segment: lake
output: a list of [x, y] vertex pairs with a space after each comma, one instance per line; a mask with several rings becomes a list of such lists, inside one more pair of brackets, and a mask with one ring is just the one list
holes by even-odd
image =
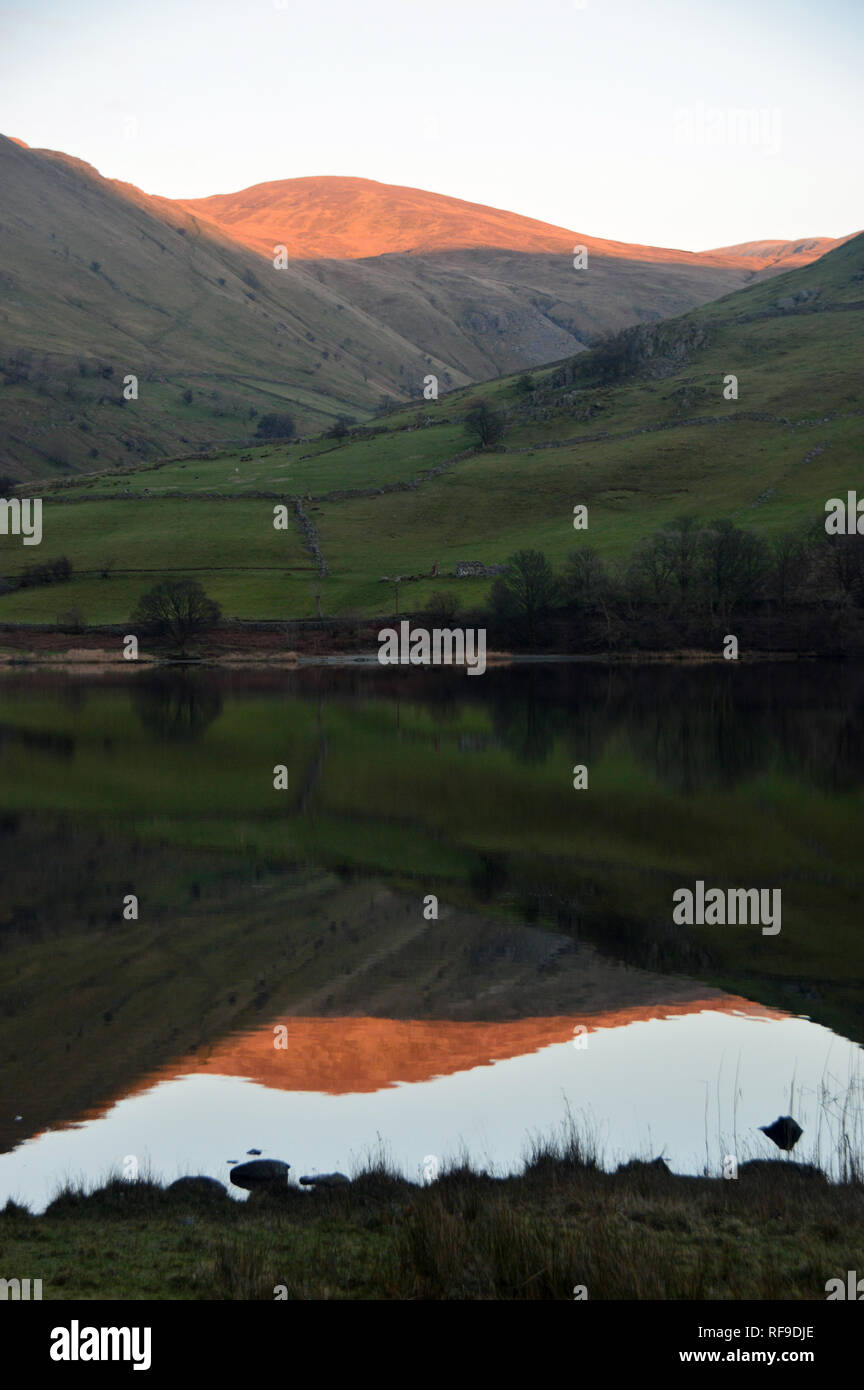
[[[221, 1178], [253, 1148], [291, 1163], [293, 1176], [342, 1170], [382, 1157], [418, 1181], [463, 1158], [501, 1173], [518, 1169], [531, 1145], [574, 1124], [605, 1165], [662, 1154], [676, 1172], [721, 1171], [724, 1161], [779, 1155], [758, 1127], [791, 1112], [805, 1128], [794, 1156], [839, 1174], [842, 1151], [862, 1159], [864, 669], [852, 663], [782, 662], [763, 664], [525, 664], [467, 679], [464, 670], [310, 666], [290, 671], [166, 668], [87, 676], [24, 666], [0, 676], [0, 1193], [41, 1210], [64, 1181], [102, 1182], [112, 1171], [169, 1180], [192, 1171]], [[675, 921], [673, 894], [697, 885], [781, 892], [783, 927]]]

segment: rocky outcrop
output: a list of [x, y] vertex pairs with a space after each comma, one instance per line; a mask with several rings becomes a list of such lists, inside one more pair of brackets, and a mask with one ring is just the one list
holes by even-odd
[[482, 578], [494, 577], [505, 572], [508, 568], [507, 563], [500, 563], [487, 566], [479, 561], [459, 561], [455, 567], [455, 575], [459, 578], [477, 577]]
[[782, 297], [776, 301], [776, 307], [782, 311], [794, 309], [805, 303], [812, 301], [820, 295], [821, 291], [819, 287], [804, 288], [790, 295]]

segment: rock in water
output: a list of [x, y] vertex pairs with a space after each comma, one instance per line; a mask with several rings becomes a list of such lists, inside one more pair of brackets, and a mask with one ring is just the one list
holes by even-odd
[[776, 1144], [782, 1150], [789, 1151], [795, 1146], [804, 1131], [792, 1117], [787, 1115], [780, 1117], [769, 1126], [759, 1126], [760, 1130]]
[[290, 1165], [280, 1160], [259, 1159], [232, 1168], [229, 1175], [232, 1184], [249, 1191], [253, 1191], [266, 1187], [281, 1186], [286, 1184]]

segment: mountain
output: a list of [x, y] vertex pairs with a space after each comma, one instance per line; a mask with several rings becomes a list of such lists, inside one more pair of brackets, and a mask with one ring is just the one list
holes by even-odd
[[[396, 395], [398, 383], [407, 372], [417, 381], [430, 369], [443, 374], [449, 367], [322, 285], [309, 266], [293, 264], [277, 273], [257, 256], [163, 200], [150, 198], [132, 186], [106, 180], [84, 162], [46, 151], [33, 151], [0, 136], [0, 178], [5, 193], [0, 218], [0, 434], [0, 471], [23, 477], [78, 471], [250, 439], [262, 414], [288, 409], [302, 428], [321, 428], [342, 413], [365, 413], [384, 394]], [[138, 401], [123, 400], [123, 380], [130, 372], [139, 379]], [[454, 369], [453, 384], [470, 379]]]
[[[181, 202], [148, 195], [129, 184], [105, 179], [81, 160], [0, 137], [0, 176], [5, 194], [0, 220], [0, 472], [22, 479], [74, 473], [252, 443], [262, 415], [288, 412], [303, 435], [321, 431], [342, 415], [365, 419], [385, 400], [420, 398], [427, 373], [435, 374], [443, 391], [566, 356], [631, 323], [657, 321], [715, 297], [761, 273], [752, 256], [670, 251], [599, 240], [454, 198], [355, 179], [301, 179], [257, 186], [238, 194]], [[292, 256], [285, 268], [273, 267], [273, 246], [286, 244]], [[588, 247], [588, 269], [573, 269], [575, 245]], [[124, 400], [124, 379], [138, 377], [138, 400]]]
[[[403, 336], [418, 341], [474, 380], [510, 373], [592, 345], [631, 324], [669, 318], [745, 284], [814, 260], [849, 238], [757, 242], [698, 253], [605, 240], [512, 213], [429, 192], [356, 178], [311, 177], [260, 184], [236, 193], [178, 202], [180, 206], [241, 244], [272, 259], [277, 247], [285, 247], [289, 256], [313, 265], [318, 281], [373, 316], [385, 312], [388, 324]], [[577, 245], [588, 250], [588, 269], [575, 271], [572, 256]]]
[[598, 256], [674, 264], [689, 262], [721, 266], [730, 259], [722, 252], [692, 253], [591, 238], [580, 233], [513, 213], [436, 193], [359, 178], [320, 176], [268, 182], [235, 193], [178, 201], [177, 205], [214, 225], [237, 242], [272, 258], [275, 244], [284, 244], [290, 258], [352, 260], [404, 253], [424, 254], [482, 248], [572, 257], [575, 245], [584, 245]]
[[[0, 216], [0, 471], [21, 478], [66, 474], [252, 441], [263, 414], [289, 411], [301, 432], [320, 431], [341, 415], [365, 418], [383, 400], [418, 398], [428, 372], [439, 378], [441, 391], [562, 357], [629, 323], [667, 316], [725, 291], [754, 273], [723, 259], [588, 240], [590, 269], [572, 269], [573, 233], [456, 199], [354, 179], [301, 179], [182, 205], [112, 180], [73, 157], [0, 137], [0, 177], [6, 194]], [[284, 228], [293, 260], [276, 271], [264, 227]], [[123, 399], [127, 375], [138, 377], [139, 399]]]
[[807, 238], [797, 241], [755, 241], [722, 248], [703, 254], [721, 257], [742, 266], [746, 265], [763, 274], [779, 273], [808, 264], [849, 241], [859, 233], [852, 233], [844, 237], [834, 239], [825, 237]]
[[355, 259], [404, 252], [417, 253], [487, 247], [533, 252], [565, 254], [572, 244], [571, 232], [524, 217], [418, 189], [387, 185], [364, 178], [310, 177], [263, 183], [235, 193], [178, 201], [179, 206], [221, 228], [230, 238], [272, 258], [274, 243], [285, 243], [290, 257], [306, 259], [326, 258]]
[[524, 216], [440, 194], [358, 178], [322, 176], [267, 182], [233, 193], [176, 201], [176, 205], [216, 226], [230, 238], [271, 258], [277, 245], [284, 245], [290, 258], [355, 260], [409, 253], [415, 256], [480, 248], [572, 257], [576, 245], [586, 246], [591, 256], [656, 264], [764, 270], [782, 263], [784, 269], [810, 262], [848, 239], [813, 238], [797, 241], [759, 241], [697, 253], [600, 239]]

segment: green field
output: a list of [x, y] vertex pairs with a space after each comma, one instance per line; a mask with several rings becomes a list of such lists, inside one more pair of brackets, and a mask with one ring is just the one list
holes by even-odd
[[[467, 607], [484, 601], [490, 582], [454, 577], [460, 559], [496, 564], [524, 546], [540, 549], [558, 564], [577, 542], [571, 525], [574, 504], [589, 505], [588, 542], [602, 555], [623, 560], [643, 537], [686, 510], [708, 518], [728, 517], [771, 536], [823, 515], [826, 499], [857, 485], [864, 432], [860, 350], [864, 320], [864, 237], [857, 238], [811, 265], [737, 292], [661, 327], [654, 354], [617, 385], [591, 378], [591, 354], [533, 372], [530, 396], [516, 378], [505, 378], [383, 417], [381, 432], [225, 453], [44, 487], [44, 544], [26, 549], [16, 537], [0, 537], [0, 571], [12, 582], [23, 566], [65, 554], [75, 569], [68, 584], [7, 592], [0, 597], [0, 622], [50, 622], [73, 608], [90, 624], [126, 621], [141, 592], [158, 576], [194, 574], [231, 618], [288, 618], [314, 615], [317, 591], [326, 615], [392, 612], [392, 589], [381, 584], [382, 576], [403, 575], [402, 610], [421, 609], [433, 591], [450, 588]], [[480, 394], [508, 413], [503, 448], [463, 456], [471, 445], [460, 417], [468, 401]], [[290, 531], [273, 531], [272, 498], [302, 498], [330, 573], [322, 578], [292, 511]], [[738, 400], [724, 400], [722, 384], [730, 372], [738, 378]], [[370, 495], [338, 499], [327, 494], [359, 487]], [[114, 562], [108, 579], [98, 577], [106, 559]]]

